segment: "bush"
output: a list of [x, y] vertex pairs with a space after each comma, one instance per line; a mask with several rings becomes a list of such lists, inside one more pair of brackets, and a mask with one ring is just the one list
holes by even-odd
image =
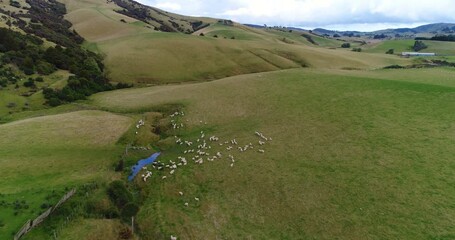
[[363, 50], [360, 48], [353, 48], [352, 51], [356, 52], [360, 52]]
[[128, 227], [124, 226], [119, 232], [119, 239], [131, 239], [133, 236], [132, 230]]
[[218, 38], [218, 36], [216, 35], [212, 36], [215, 38]]
[[124, 168], [124, 160], [122, 159], [120, 160], [119, 161], [115, 169], [116, 172], [122, 172]]
[[30, 78], [25, 82], [24, 81], [23, 86], [26, 87], [35, 88], [36, 86], [35, 81], [34, 83], [34, 79]]
[[201, 32], [199, 35], [200, 36], [205, 36], [204, 33]]
[[56, 67], [54, 65], [44, 61], [39, 61], [36, 66], [36, 71], [40, 74], [44, 75], [48, 75], [56, 71]]
[[413, 48], [413, 50], [417, 52], [421, 50], [426, 49], [428, 46], [422, 41], [418, 41], [420, 40], [416, 41], [415, 42]]
[[132, 202], [133, 198], [132, 194], [128, 190], [123, 182], [119, 180], [117, 180], [110, 183], [107, 190], [109, 196], [112, 202], [120, 209], [121, 209], [128, 203]]
[[7, 108], [14, 108], [18, 105], [14, 102], [10, 102], [7, 104]]
[[351, 47], [350, 43], [344, 43], [340, 46], [343, 48], [350, 48]]
[[139, 206], [136, 204], [132, 202], [129, 202], [122, 208], [121, 215], [124, 220], [128, 219], [134, 216], [138, 213], [139, 209]]
[[384, 67], [384, 69], [401, 69], [405, 67], [398, 65], [392, 65]]
[[388, 54], [394, 54], [394, 49], [390, 49], [385, 53]]
[[62, 102], [57, 98], [50, 98], [47, 102], [48, 105], [52, 107], [58, 106], [62, 104]]

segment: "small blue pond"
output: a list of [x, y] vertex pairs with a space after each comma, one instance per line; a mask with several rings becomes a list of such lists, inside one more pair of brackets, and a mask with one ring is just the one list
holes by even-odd
[[138, 161], [136, 165], [133, 166], [131, 170], [132, 172], [130, 176], [128, 178], [129, 181], [132, 181], [134, 178], [140, 171], [144, 166], [151, 164], [155, 161], [160, 154], [160, 152], [159, 152], [152, 154], [149, 158], [143, 159]]

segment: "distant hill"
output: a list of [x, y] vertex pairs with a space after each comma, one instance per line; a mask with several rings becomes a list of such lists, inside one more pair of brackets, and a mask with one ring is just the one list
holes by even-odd
[[436, 23], [434, 24], [430, 24], [424, 25], [414, 28], [407, 28], [387, 29], [369, 32], [347, 31], [342, 31], [330, 30], [321, 28], [317, 28], [313, 30], [314, 33], [322, 35], [327, 35], [332, 36], [336, 34], [341, 35], [354, 34], [358, 34], [364, 36], [370, 36], [374, 37], [376, 35], [379, 39], [383, 34], [383, 37], [415, 37], [419, 35], [429, 35], [444, 34], [455, 33], [455, 24], [451, 23]]

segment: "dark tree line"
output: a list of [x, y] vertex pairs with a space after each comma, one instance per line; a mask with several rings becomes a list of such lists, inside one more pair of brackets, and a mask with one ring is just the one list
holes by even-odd
[[425, 40], [442, 41], [455, 42], [455, 35], [438, 35], [430, 38], [426, 38], [422, 37], [415, 38], [415, 40]]

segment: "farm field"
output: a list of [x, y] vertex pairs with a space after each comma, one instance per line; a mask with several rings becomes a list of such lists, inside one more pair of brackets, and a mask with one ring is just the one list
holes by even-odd
[[[432, 81], [412, 81], [421, 73], [408, 69], [406, 74], [386, 77], [382, 72], [361, 72], [357, 76], [312, 70], [289, 70], [271, 73], [262, 73], [230, 78], [208, 83], [147, 88], [97, 94], [93, 99], [94, 104], [118, 111], [125, 109], [143, 109], [154, 105], [174, 102], [187, 104], [185, 119], [189, 120], [189, 127], [181, 133], [183, 137], [191, 138], [196, 130], [202, 128], [210, 129], [209, 133], [225, 139], [235, 138], [243, 143], [257, 142], [254, 131], [259, 131], [273, 138], [264, 154], [235, 152], [236, 160], [235, 167], [230, 168], [228, 159], [176, 171], [176, 175], [163, 181], [157, 176], [149, 186], [150, 196], [139, 215], [145, 238], [152, 239], [162, 233], [176, 234], [184, 238], [216, 237], [233, 238], [244, 236], [281, 239], [306, 238], [330, 239], [336, 236], [342, 239], [353, 239], [365, 237], [376, 239], [405, 238], [449, 238], [453, 236], [451, 216], [455, 214], [451, 205], [455, 195], [451, 186], [454, 182], [451, 172], [455, 166], [451, 156], [455, 154], [453, 144], [454, 117], [450, 112], [454, 111], [455, 90], [452, 82], [439, 82], [436, 73]], [[204, 200], [189, 209], [182, 204], [189, 199], [178, 196], [178, 190]], [[210, 124], [200, 126], [199, 119], [206, 121]], [[441, 71], [441, 77], [452, 72]], [[176, 153], [170, 153], [169, 157], [177, 157]], [[370, 77], [377, 74], [383, 77]]]
[[131, 122], [130, 118], [99, 111], [77, 111], [68, 113], [31, 118], [0, 125], [0, 155], [2, 156], [0, 160], [2, 180], [0, 202], [12, 203], [16, 201], [24, 203], [27, 207], [16, 211], [11, 207], [1, 206], [0, 218], [4, 224], [0, 232], [0, 239], [8, 239], [12, 236], [11, 231], [17, 230], [30, 218], [37, 215], [41, 210], [40, 206], [44, 203], [51, 203], [56, 200], [50, 197], [56, 192], [60, 198], [65, 188], [92, 181], [104, 181], [114, 175], [109, 166], [115, 162], [115, 158], [121, 153], [122, 149], [115, 146], [116, 140], [128, 129]]
[[[23, 44], [41, 56], [40, 64], [55, 69], [46, 75], [34, 71], [27, 75], [21, 62], [5, 61], [0, 78], [4, 83], [0, 90], [0, 239], [11, 239], [27, 220], [35, 218], [54, 205], [72, 188], [78, 192], [54, 212], [44, 222], [20, 239], [145, 239], [286, 239], [455, 239], [455, 77], [455, 68], [450, 65], [392, 69], [384, 68], [392, 65], [409, 66], [433, 59], [455, 62], [455, 44], [448, 42], [425, 41], [429, 48], [421, 51], [447, 55], [430, 58], [401, 58], [396, 54], [409, 50], [416, 40], [388, 40], [374, 43], [360, 42], [364, 38], [343, 36], [342, 40], [317, 35], [310, 31], [278, 27], [254, 28], [227, 20], [179, 15], [126, 0], [59, 0], [66, 8], [64, 17], [72, 26], [66, 35], [52, 32], [51, 37], [69, 42], [67, 47], [58, 48], [48, 39], [41, 45]], [[133, 181], [127, 181], [133, 165], [159, 151], [160, 155], [154, 164], [142, 169]], [[0, 7], [21, 13], [13, 2], [0, 1]], [[0, 57], [20, 58], [19, 49], [1, 53]], [[7, 15], [0, 13], [0, 27], [6, 27]], [[55, 57], [67, 62], [65, 67], [48, 59]], [[18, 4], [28, 12], [26, 0], [18, 0]], [[28, 70], [35, 70], [38, 61], [32, 61]], [[72, 34], [80, 34], [84, 39], [74, 41]], [[340, 47], [345, 42], [351, 43], [350, 49]], [[11, 33], [10, 41], [22, 39]], [[35, 87], [27, 87], [26, 81], [32, 81]], [[57, 2], [40, 0], [42, 5]], [[384, 53], [393, 48], [396, 55]]]
[[[370, 48], [365, 50], [366, 52], [383, 53], [387, 52], [390, 49], [394, 49], [396, 54], [403, 52], [413, 52], [412, 47], [415, 41], [413, 40], [387, 40], [374, 45]], [[455, 55], [455, 43], [451, 42], [434, 41], [424, 40], [423, 42], [429, 47], [420, 51], [421, 52], [430, 52], [435, 53], [439, 55]]]

